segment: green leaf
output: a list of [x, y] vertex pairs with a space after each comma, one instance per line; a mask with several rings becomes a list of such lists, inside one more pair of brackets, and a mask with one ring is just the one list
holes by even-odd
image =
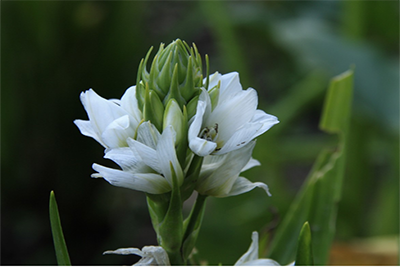
[[170, 166], [172, 174], [173, 186], [169, 203], [169, 207], [163, 220], [159, 226], [159, 236], [161, 243], [160, 245], [167, 251], [171, 264], [183, 264], [182, 256], [180, 250], [182, 242], [183, 236], [183, 224], [182, 205], [180, 189], [178, 185], [178, 180], [173, 166], [170, 162]]
[[58, 209], [56, 201], [54, 192], [51, 190], [50, 197], [49, 209], [50, 215], [50, 221], [53, 238], [54, 244], [57, 260], [58, 265], [70, 266], [71, 264], [66, 244], [62, 230]]
[[305, 222], [300, 232], [298, 241], [298, 245], [295, 263], [296, 266], [307, 266], [314, 265], [313, 259], [312, 246], [311, 230], [308, 222]]
[[185, 221], [185, 233], [183, 239], [183, 243], [182, 248], [183, 258], [186, 260], [190, 255], [195, 245], [200, 228], [202, 221], [204, 213], [206, 200], [208, 195], [202, 195], [198, 194], [195, 204], [189, 216]]
[[297, 236], [305, 220], [309, 222], [313, 236], [313, 242], [312, 247], [314, 254], [314, 260], [316, 265], [325, 265], [328, 258], [330, 247], [334, 236], [337, 210], [337, 204], [340, 199], [344, 168], [345, 158], [345, 148], [347, 136], [347, 130], [350, 117], [353, 83], [353, 69], [346, 72], [332, 79], [326, 97], [320, 124], [321, 129], [327, 132], [337, 134], [339, 138], [337, 146], [333, 148], [327, 148], [322, 151], [318, 157], [309, 175], [295, 200], [290, 207], [282, 222], [278, 228], [269, 253], [269, 257], [274, 259], [282, 264], [286, 264], [294, 260], [296, 252]]

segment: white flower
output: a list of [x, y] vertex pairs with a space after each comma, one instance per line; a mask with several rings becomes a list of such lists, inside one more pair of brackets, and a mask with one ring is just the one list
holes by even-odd
[[170, 265], [168, 255], [162, 247], [158, 246], [146, 246], [141, 249], [135, 248], [121, 248], [114, 251], [105, 251], [102, 255], [109, 254], [130, 255], [134, 254], [142, 257], [134, 266], [165, 266]]
[[[198, 101], [196, 113], [193, 117], [189, 130], [189, 146], [193, 152], [200, 156], [206, 156], [210, 154], [219, 155], [241, 148], [246, 144], [269, 129], [275, 124], [279, 122], [277, 118], [262, 111], [257, 109], [258, 101], [257, 92], [251, 88], [242, 91], [238, 73], [234, 72], [223, 75], [216, 73], [210, 76], [210, 82], [207, 91], [203, 89]], [[210, 99], [211, 90], [220, 83], [219, 95]]]
[[171, 125], [166, 127], [161, 135], [154, 126], [149, 122], [145, 122], [138, 127], [137, 134], [137, 140], [130, 138], [126, 139], [129, 147], [116, 148], [107, 151], [105, 157], [114, 161], [122, 168], [122, 170], [114, 169], [102, 166], [94, 163], [92, 168], [98, 172], [91, 176], [95, 178], [103, 178], [113, 185], [127, 188], [154, 194], [161, 194], [171, 191], [173, 182], [171, 165], [177, 177], [179, 187], [183, 183], [184, 175], [176, 155], [175, 146], [175, 132]]
[[134, 137], [136, 129], [142, 119], [142, 114], [137, 105], [136, 95], [136, 87], [134, 86], [128, 88], [120, 100], [108, 100], [101, 97], [94, 91], [91, 89], [81, 93], [80, 97], [83, 105], [88, 115], [89, 120], [75, 120], [74, 122], [78, 127], [82, 134], [93, 138], [106, 148], [126, 147], [128, 146], [126, 141], [128, 137]]
[[209, 155], [204, 158], [196, 189], [201, 195], [209, 195], [217, 197], [224, 197], [238, 195], [249, 191], [257, 187], [261, 187], [270, 195], [266, 184], [259, 182], [254, 183], [243, 177], [239, 177], [239, 173], [261, 164], [256, 159], [251, 158], [252, 152], [255, 145], [255, 141], [250, 141], [248, 144], [241, 148], [225, 154], [223, 155]]
[[281, 266], [279, 263], [271, 259], [261, 258], [259, 258], [258, 249], [258, 232], [254, 231], [252, 234], [252, 242], [248, 250], [234, 265], [237, 266]]

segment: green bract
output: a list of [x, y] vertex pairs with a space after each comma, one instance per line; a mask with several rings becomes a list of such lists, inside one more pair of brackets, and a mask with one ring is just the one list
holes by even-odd
[[[202, 62], [201, 57], [195, 45], [191, 47], [185, 42], [178, 39], [167, 46], [161, 44], [157, 53], [154, 57], [149, 70], [147, 70], [147, 65], [152, 48], [149, 51], [144, 59], [140, 63], [137, 78], [137, 92], [136, 96], [140, 110], [149, 110], [149, 106], [151, 105], [150, 109], [162, 110], [160, 104], [167, 105], [170, 99], [174, 99], [178, 104], [183, 112], [183, 106], [185, 106], [194, 98], [199, 94], [200, 89], [203, 85]], [[163, 116], [160, 112], [154, 112], [151, 114], [144, 113], [145, 120], [151, 120], [157, 127], [161, 131]]]

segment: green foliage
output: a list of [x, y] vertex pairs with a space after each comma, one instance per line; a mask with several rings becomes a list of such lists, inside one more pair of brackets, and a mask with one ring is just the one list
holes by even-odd
[[71, 264], [67, 248], [62, 229], [59, 214], [54, 192], [52, 190], [50, 196], [49, 208], [51, 228], [53, 237], [54, 244], [57, 260], [58, 265], [65, 266], [70, 266]]
[[272, 243], [269, 257], [283, 264], [288, 263], [294, 259], [297, 240], [296, 237], [302, 226], [304, 221], [309, 221], [313, 235], [314, 242], [313, 247], [315, 264], [320, 265], [326, 264], [328, 257], [331, 244], [334, 236], [338, 201], [340, 200], [341, 188], [344, 173], [345, 153], [346, 136], [349, 120], [351, 115], [350, 110], [352, 98], [353, 82], [353, 71], [350, 70], [334, 78], [331, 82], [326, 98], [320, 125], [321, 129], [327, 132], [339, 134], [339, 141], [336, 147], [323, 150], [318, 157], [308, 178], [299, 194], [291, 206], [283, 221], [277, 230], [276, 235]]
[[305, 222], [300, 232], [298, 242], [295, 264], [297, 266], [307, 266], [314, 265], [312, 249], [312, 240], [310, 227], [308, 222]]
[[[269, 185], [272, 198], [258, 191], [226, 199], [209, 199], [197, 247], [199, 262], [206, 259], [211, 264], [233, 264], [248, 246], [248, 238], [253, 230], [271, 234], [280, 216], [286, 214], [289, 206], [321, 148], [336, 141], [318, 131], [317, 126], [327, 79], [341, 72], [354, 63], [357, 67], [354, 85], [354, 103], [346, 154], [346, 178], [344, 182], [337, 220], [336, 238], [341, 241], [383, 235], [398, 235], [399, 215], [399, 92], [398, 87], [399, 1], [314, 1], [305, 2], [285, 1], [157, 1], [2, 1], [1, 135], [2, 197], [2, 243], [2, 264], [7, 265], [53, 265], [54, 249], [48, 227], [47, 193], [52, 188], [64, 192], [58, 202], [67, 203], [62, 210], [63, 223], [68, 225], [68, 246], [76, 265], [132, 265], [131, 257], [102, 256], [101, 251], [126, 246], [157, 244], [143, 196], [124, 189], [110, 187], [106, 182], [90, 179], [91, 163], [110, 164], [101, 157], [101, 148], [80, 135], [72, 121], [85, 115], [78, 97], [81, 91], [91, 88], [107, 98], [121, 96], [127, 87], [136, 84], [137, 65], [150, 46], [161, 42], [168, 43], [178, 38], [198, 45], [202, 53], [210, 55], [210, 72], [219, 71], [223, 73], [238, 71], [244, 88], [253, 87], [259, 92], [260, 108], [278, 117], [281, 122], [257, 140], [254, 156], [262, 165], [243, 174], [252, 181], [263, 181]], [[189, 118], [193, 115], [197, 99], [187, 106]], [[190, 212], [184, 205], [184, 212]], [[128, 231], [134, 228], [142, 231]]]

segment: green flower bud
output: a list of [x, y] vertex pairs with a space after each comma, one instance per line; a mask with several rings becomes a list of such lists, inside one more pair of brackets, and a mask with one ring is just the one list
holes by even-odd
[[192, 48], [185, 42], [178, 39], [167, 46], [161, 44], [157, 53], [154, 57], [149, 71], [147, 68], [147, 63], [152, 49], [150, 49], [145, 58], [141, 62], [139, 66], [137, 78], [137, 95], [139, 107], [142, 110], [145, 101], [146, 89], [146, 84], [150, 90], [156, 93], [165, 106], [171, 99], [175, 99], [181, 109], [191, 101], [194, 97], [198, 96], [200, 89], [203, 85], [202, 64], [201, 56], [194, 44]]
[[187, 145], [188, 145], [187, 133], [188, 129], [188, 122], [187, 113], [185, 105], [182, 112], [176, 100], [174, 99], [170, 99], [165, 109], [163, 123], [165, 129], [168, 125], [172, 125], [176, 133], [176, 139], [175, 143], [177, 154], [178, 159], [180, 163], [183, 168], [185, 166]]
[[143, 110], [144, 121], [150, 121], [161, 133], [162, 131], [163, 121], [164, 107], [162, 103], [157, 94], [153, 91], [151, 91], [147, 88], [146, 87], [145, 96]]

